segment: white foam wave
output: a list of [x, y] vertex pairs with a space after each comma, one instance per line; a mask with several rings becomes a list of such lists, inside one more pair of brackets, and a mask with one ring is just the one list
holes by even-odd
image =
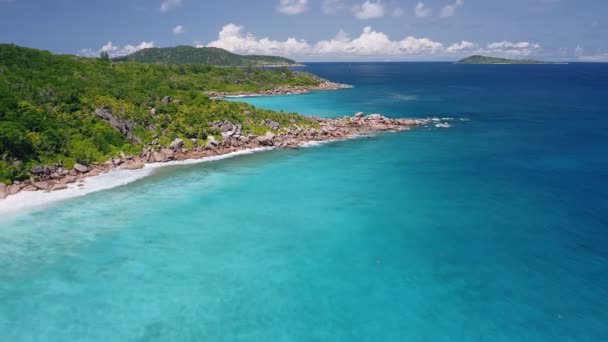
[[221, 155], [202, 158], [171, 162], [146, 164], [144, 168], [137, 170], [131, 170], [117, 169], [107, 173], [92, 177], [88, 177], [76, 183], [68, 185], [68, 189], [50, 192], [37, 191], [31, 192], [21, 192], [17, 194], [0, 201], [0, 218], [6, 218], [27, 212], [46, 208], [58, 202], [86, 195], [95, 192], [114, 188], [126, 185], [148, 176], [156, 169], [170, 166], [194, 164], [224, 159], [274, 149], [271, 147], [266, 147], [262, 148], [252, 148]]

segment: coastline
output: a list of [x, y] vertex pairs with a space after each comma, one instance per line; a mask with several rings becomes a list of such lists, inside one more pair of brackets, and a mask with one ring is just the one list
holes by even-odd
[[300, 148], [316, 146], [323, 143], [350, 139], [376, 132], [399, 132], [409, 130], [413, 127], [433, 124], [437, 127], [449, 127], [448, 121], [453, 119], [447, 118], [441, 119], [442, 123], [434, 124], [440, 120], [436, 118], [416, 119], [391, 119], [376, 113], [365, 116], [362, 112], [354, 115], [336, 119], [330, 119], [311, 117], [310, 120], [318, 124], [319, 128], [301, 128], [294, 124], [285, 128], [276, 127], [275, 123], [270, 122], [268, 131], [262, 136], [242, 135], [239, 126], [225, 120], [221, 123], [224, 131], [221, 142], [211, 138], [205, 146], [195, 146], [189, 149], [184, 147], [182, 139], [177, 139], [167, 148], [156, 146], [146, 146], [139, 155], [124, 156], [120, 158], [113, 158], [104, 163], [87, 166], [76, 164], [72, 170], [60, 170], [56, 166], [52, 174], [40, 176], [37, 180], [31, 179], [8, 186], [0, 185], [0, 215], [16, 213], [21, 210], [42, 207], [49, 203], [85, 195], [89, 193], [125, 185], [150, 175], [153, 170], [160, 167], [197, 163], [228, 158], [235, 156], [280, 148]]
[[213, 99], [229, 98], [252, 97], [286, 95], [290, 95], [305, 94], [311, 91], [327, 91], [353, 88], [353, 86], [351, 85], [325, 81], [316, 86], [285, 86], [263, 91], [253, 92], [254, 91], [232, 92], [223, 92], [209, 91], [204, 93]]

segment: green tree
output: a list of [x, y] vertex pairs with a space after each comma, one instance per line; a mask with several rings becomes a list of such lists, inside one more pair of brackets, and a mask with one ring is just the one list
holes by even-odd
[[100, 54], [100, 59], [103, 61], [108, 61], [110, 60], [109, 55], [107, 51], [101, 51]]

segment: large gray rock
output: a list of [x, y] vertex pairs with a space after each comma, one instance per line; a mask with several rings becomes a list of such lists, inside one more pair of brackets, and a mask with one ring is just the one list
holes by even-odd
[[164, 162], [169, 161], [174, 159], [174, 151], [170, 149], [162, 149], [159, 151], [157, 151], [153, 153], [153, 158], [155, 162]]
[[10, 186], [9, 186], [7, 190], [8, 190], [8, 194], [11, 195], [17, 194], [22, 188], [23, 186], [20, 184], [14, 184]]
[[172, 98], [170, 96], [166, 96], [162, 98], [161, 102], [165, 105], [167, 105], [172, 102]]
[[164, 155], [166, 160], [173, 160], [174, 158], [174, 151], [170, 149], [161, 149], [160, 153], [161, 152]]
[[87, 173], [85, 172], [89, 171], [89, 168], [86, 166], [76, 163], [73, 168], [78, 172], [83, 173]]
[[102, 107], [94, 110], [92, 114], [95, 116], [99, 117], [106, 121], [113, 127], [118, 130], [129, 139], [134, 142], [140, 143], [143, 141], [133, 133], [135, 126], [133, 122], [126, 120], [121, 120], [115, 117], [111, 109], [106, 107]]
[[184, 146], [184, 142], [182, 139], [178, 138], [174, 139], [169, 146], [169, 148], [175, 150], [180, 148]]
[[28, 192], [36, 191], [39, 190], [39, 189], [32, 185], [28, 185], [24, 187], [21, 191]]
[[262, 136], [258, 136], [257, 139], [259, 144], [263, 146], [273, 146], [274, 144], [275, 135], [272, 133], [268, 131]]
[[46, 190], [48, 188], [49, 184], [48, 182], [36, 182], [32, 184], [35, 187], [40, 190]]
[[208, 136], [208, 140], [205, 146], [205, 149], [210, 149], [212, 150], [217, 148], [219, 144], [216, 139], [212, 136]]
[[145, 165], [142, 161], [138, 159], [135, 159], [128, 162], [123, 165], [123, 168], [129, 170], [133, 170], [142, 169]]
[[7, 197], [8, 195], [8, 193], [6, 185], [0, 183], [0, 199], [3, 199]]
[[67, 184], [57, 183], [55, 184], [54, 184], [50, 187], [49, 191], [54, 191], [67, 189], [68, 187], [68, 185]]
[[35, 174], [33, 175], [39, 176], [43, 175], [47, 172], [45, 172], [45, 167], [41, 165], [36, 165], [38, 166], [35, 166], [30, 169], [30, 173]]
[[263, 125], [265, 125], [270, 128], [276, 131], [280, 129], [280, 125], [279, 123], [268, 118], [266, 118], [260, 123]]

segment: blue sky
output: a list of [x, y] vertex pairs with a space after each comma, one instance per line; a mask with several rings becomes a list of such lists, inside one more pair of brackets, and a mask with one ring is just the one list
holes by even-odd
[[95, 55], [104, 50], [115, 56], [152, 46], [161, 47], [180, 45], [217, 46], [239, 53], [273, 54], [292, 57], [301, 61], [347, 61], [452, 60], [475, 53], [509, 57], [528, 57], [554, 60], [608, 61], [608, 0], [272, 0], [100, 0], [0, 0], [0, 42], [10, 43], [49, 50], [56, 53]]

